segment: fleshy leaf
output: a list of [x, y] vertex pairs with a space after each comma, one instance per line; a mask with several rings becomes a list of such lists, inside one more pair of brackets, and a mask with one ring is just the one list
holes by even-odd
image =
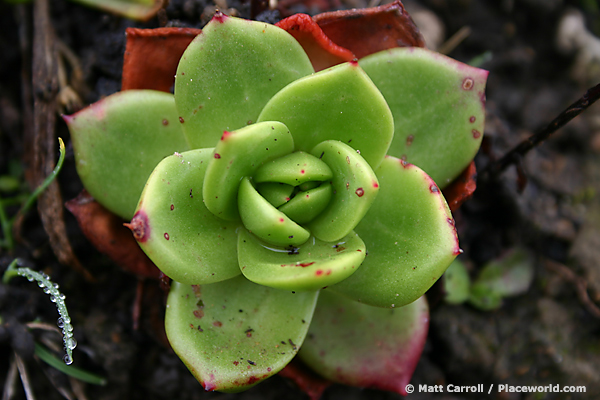
[[287, 84], [314, 72], [310, 61], [300, 46], [291, 35], [277, 27], [268, 24], [228, 17], [218, 12], [210, 23], [203, 29], [203, 34], [196, 37], [185, 52], [178, 66], [175, 85], [175, 95], [181, 123], [191, 146], [195, 148], [214, 147], [223, 131], [232, 131], [243, 127], [256, 121], [260, 112], [269, 99]]
[[269, 121], [255, 124], [245, 127], [233, 132], [224, 132], [214, 151], [214, 155], [207, 168], [203, 192], [206, 207], [217, 216], [226, 220], [235, 220], [239, 219], [237, 196], [239, 184], [244, 176], [250, 176], [265, 163], [293, 152], [294, 145], [292, 137], [286, 126], [278, 122]]
[[161, 273], [154, 264], [140, 248], [128, 229], [123, 226], [123, 220], [109, 211], [92, 198], [84, 189], [77, 197], [65, 203], [65, 207], [74, 215], [82, 232], [97, 250], [111, 258], [115, 263], [128, 272], [142, 278], [159, 279]]
[[189, 149], [179, 124], [172, 94], [148, 90], [130, 90], [111, 95], [72, 115], [64, 117], [71, 133], [75, 154], [77, 171], [89, 193], [99, 202], [109, 210], [127, 220], [131, 219], [145, 183], [155, 166], [166, 156], [178, 151], [184, 151]]
[[122, 85], [121, 90], [142, 89], [149, 89], [162, 91], [170, 93], [174, 83], [174, 77], [181, 56], [194, 37], [201, 33], [201, 29], [172, 27], [151, 29], [126, 28], [126, 45], [123, 62]]
[[473, 159], [481, 144], [485, 113], [485, 96], [484, 92], [487, 75], [486, 71], [463, 64], [440, 54], [418, 48], [399, 48], [371, 55], [358, 62], [381, 91], [393, 113], [395, 130], [394, 139], [388, 154], [405, 160], [420, 167], [431, 176], [438, 185], [443, 188], [463, 171]]
[[325, 141], [316, 146], [311, 152], [329, 165], [333, 172], [332, 184], [333, 188], [333, 196], [327, 208], [307, 225], [314, 236], [321, 240], [330, 242], [339, 240], [353, 230], [370, 208], [379, 191], [379, 184], [375, 174], [367, 162], [353, 148], [339, 141]]
[[349, 278], [328, 288], [357, 301], [379, 307], [398, 307], [411, 303], [423, 295], [443, 273], [460, 252], [457, 235], [452, 217], [446, 203], [437, 186], [430, 177], [417, 167], [392, 157], [387, 157], [376, 172], [380, 185], [380, 192], [372, 206], [355, 230], [364, 241], [369, 253], [359, 270]]
[[395, 1], [389, 4], [371, 8], [344, 10], [322, 13], [313, 17], [328, 38], [338, 45], [348, 49], [354, 53], [359, 59], [373, 53], [396, 47], [424, 47], [424, 40], [416, 26], [400, 1]]
[[324, 210], [330, 202], [333, 190], [331, 184], [327, 182], [318, 187], [297, 193], [290, 201], [279, 207], [279, 210], [287, 215], [292, 220], [300, 224], [310, 222]]
[[353, 232], [337, 242], [323, 242], [313, 237], [301, 246], [292, 248], [275, 248], [255, 238], [244, 230], [239, 232], [238, 250], [240, 267], [244, 275], [250, 280], [259, 284], [276, 288], [298, 291], [317, 290], [345, 279], [356, 271], [366, 256], [366, 248], [360, 237]]
[[405, 387], [409, 382], [425, 345], [428, 327], [429, 314], [425, 299], [421, 298], [414, 302], [401, 308], [387, 309], [373, 307], [348, 300], [325, 289], [321, 293], [307, 338], [298, 356], [321, 375], [336, 382], [355, 386], [392, 391], [406, 395]]
[[242, 277], [210, 285], [192, 286], [173, 282], [167, 303], [166, 322], [167, 335], [174, 350], [206, 390], [239, 391], [246, 389], [278, 372], [292, 359], [304, 340], [314, 309], [318, 292], [293, 293], [257, 285]]
[[259, 183], [262, 182], [277, 182], [286, 183], [290, 185], [297, 186], [309, 181], [324, 181], [329, 180], [332, 176], [331, 169], [322, 161], [308, 153], [302, 152], [295, 152], [275, 160], [266, 164], [256, 171], [254, 175], [254, 181]]
[[129, 226], [139, 244], [152, 261], [168, 276], [177, 281], [190, 284], [202, 284], [216, 282], [232, 278], [240, 273], [237, 258], [237, 230], [240, 222], [228, 222], [216, 217], [205, 207], [202, 196], [202, 189], [207, 163], [213, 156], [213, 148], [188, 151], [165, 158], [156, 168], [150, 177], [141, 197], [135, 216]]
[[242, 181], [239, 188], [239, 212], [244, 226], [255, 235], [273, 245], [278, 246], [297, 246], [307, 241], [310, 236], [308, 231], [293, 221], [263, 198], [256, 190], [250, 182], [249, 178], [245, 177]]
[[279, 207], [289, 201], [292, 194], [294, 190], [294, 186], [286, 184], [274, 182], [267, 182], [256, 185], [256, 187], [259, 193], [270, 203], [275, 207]]
[[338, 140], [349, 145], [358, 151], [374, 170], [381, 162], [386, 154], [393, 137], [393, 117], [381, 94], [361, 68], [355, 63], [345, 63], [298, 80], [287, 86], [274, 96], [265, 107], [259, 117], [259, 121], [279, 121], [286, 124], [293, 136], [296, 150], [310, 152], [314, 146], [325, 140]]
[[279, 21], [276, 25], [291, 34], [301, 45], [309, 57], [316, 72], [344, 62], [348, 62], [353, 60], [357, 57], [351, 51], [336, 44], [328, 38], [316, 22], [308, 15], [299, 13]]
[[477, 173], [475, 163], [473, 160], [466, 169], [453, 181], [443, 189], [443, 194], [447, 201], [450, 209], [453, 212], [459, 209], [464, 202], [471, 198], [476, 188], [476, 183]]

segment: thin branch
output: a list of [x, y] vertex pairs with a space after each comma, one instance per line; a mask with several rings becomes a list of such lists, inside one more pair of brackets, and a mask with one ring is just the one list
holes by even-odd
[[567, 108], [545, 127], [522, 142], [510, 151], [500, 159], [490, 164], [482, 173], [484, 175], [496, 176], [503, 172], [507, 167], [515, 163], [521, 158], [530, 150], [541, 142], [545, 140], [551, 135], [585, 110], [600, 98], [600, 83], [587, 91], [581, 98]]

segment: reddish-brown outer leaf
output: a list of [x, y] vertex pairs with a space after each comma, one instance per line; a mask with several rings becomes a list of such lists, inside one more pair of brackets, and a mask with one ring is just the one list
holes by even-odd
[[174, 82], [174, 78], [179, 61], [183, 53], [194, 37], [203, 32], [199, 29], [170, 27], [166, 28], [147, 29], [127, 28], [126, 32], [127, 38], [123, 67], [122, 84], [122, 90], [139, 89], [151, 89], [166, 92], [170, 92]]
[[443, 193], [449, 207], [452, 212], [456, 211], [462, 204], [472, 196], [476, 188], [476, 180], [477, 174], [475, 164], [473, 160], [469, 165], [450, 185], [443, 189]]
[[398, 0], [389, 4], [373, 8], [345, 10], [323, 13], [313, 17], [314, 21], [319, 25], [325, 34], [335, 43], [350, 50], [359, 58], [384, 50], [396, 47], [426, 47], [423, 38], [410, 16], [405, 10], [401, 2]]
[[345, 48], [338, 46], [327, 37], [317, 23], [308, 14], [296, 14], [280, 21], [276, 25], [291, 34], [301, 45], [309, 57], [315, 71], [319, 71], [335, 65], [355, 59], [356, 57], [351, 51]]
[[312, 371], [302, 363], [299, 359], [295, 358], [284, 369], [279, 372], [279, 375], [292, 380], [305, 393], [306, 393], [311, 400], [319, 400], [326, 389], [333, 384], [332, 382], [323, 378]]
[[130, 230], [123, 226], [123, 221], [94, 200], [92, 196], [84, 190], [74, 199], [67, 202], [65, 206], [76, 218], [81, 229], [88, 240], [101, 252], [107, 255], [121, 267], [125, 270], [139, 277], [158, 279], [161, 273], [140, 248], [134, 238]]

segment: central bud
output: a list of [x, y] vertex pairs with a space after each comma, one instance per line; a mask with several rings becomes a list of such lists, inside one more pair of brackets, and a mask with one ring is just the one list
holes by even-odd
[[296, 247], [305, 244], [311, 236], [326, 243], [336, 242], [350, 234], [371, 206], [378, 192], [379, 185], [373, 170], [358, 152], [348, 145], [336, 140], [324, 141], [316, 145], [308, 152], [295, 150], [294, 140], [286, 125], [272, 120], [254, 124], [232, 132], [225, 132], [216, 147], [207, 167], [203, 189], [203, 196], [206, 207], [216, 216], [226, 220], [241, 221], [248, 232], [269, 245], [283, 248]]
[[255, 235], [268, 243], [279, 246], [298, 246], [306, 242], [310, 236], [309, 231], [299, 225], [309, 223], [322, 212], [328, 205], [332, 196], [332, 187], [330, 181], [332, 177], [332, 171], [323, 161], [305, 152], [295, 152], [268, 163], [259, 168], [254, 175], [252, 180], [247, 177], [241, 183], [238, 195], [238, 203], [241, 220], [246, 228]]

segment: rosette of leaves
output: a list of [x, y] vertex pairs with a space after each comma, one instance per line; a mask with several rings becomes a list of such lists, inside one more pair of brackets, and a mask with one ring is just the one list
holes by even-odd
[[[144, 252], [173, 281], [167, 303], [166, 328], [171, 346], [207, 390], [240, 391], [280, 371], [300, 350], [300, 357], [321, 374], [338, 382], [403, 391], [421, 353], [427, 328], [427, 306], [421, 297], [460, 252], [452, 215], [440, 190], [471, 162], [481, 138], [472, 134], [474, 121], [483, 122], [481, 99], [486, 73], [422, 49], [395, 49], [315, 72], [310, 60], [296, 39], [277, 26], [216, 15], [184, 52], [177, 69], [174, 95], [148, 90], [133, 90], [117, 93], [66, 119], [71, 131], [79, 173], [88, 191], [108, 209], [125, 219]], [[447, 127], [448, 132], [419, 136], [419, 127], [430, 126], [432, 120]], [[415, 147], [409, 157], [420, 158], [433, 177], [402, 158]], [[453, 138], [440, 154], [437, 142], [447, 136]], [[427, 155], [427, 143], [437, 150]], [[405, 78], [396, 79], [400, 70]]]

